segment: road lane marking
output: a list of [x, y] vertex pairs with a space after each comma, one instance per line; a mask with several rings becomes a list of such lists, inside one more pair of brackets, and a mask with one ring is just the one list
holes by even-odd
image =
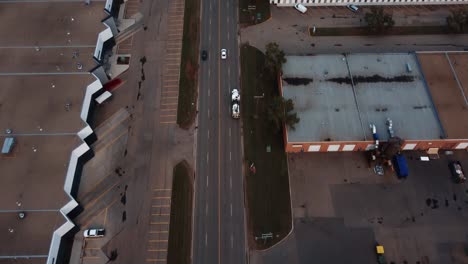
[[227, 40], [231, 39], [230, 38], [230, 34], [228, 30], [227, 35]]
[[157, 188], [153, 189], [153, 191], [171, 191], [171, 189], [166, 189]]
[[168, 196], [162, 197], [158, 196], [153, 196], [152, 199], [169, 199], [172, 197]]
[[232, 160], [232, 152], [230, 152], [229, 155], [229, 159]]
[[149, 233], [155, 234], [164, 233], [168, 233], [168, 231], [160, 230], [156, 231], [150, 231]]
[[146, 251], [151, 252], [165, 252], [168, 250], [164, 249], [149, 249]]
[[230, 214], [232, 218], [233, 215], [233, 211], [232, 202], [230, 205]]
[[210, 136], [210, 131], [208, 129], [207, 133], [207, 137], [209, 140]]
[[[222, 263], [221, 260], [221, 133], [218, 133], [218, 188], [217, 192], [218, 198], [218, 220], [217, 218], [218, 226], [218, 264]], [[221, 111], [221, 70], [220, 72], [221, 65], [221, 61], [218, 55], [218, 86], [218, 113], [222, 112]], [[219, 0], [217, 1], [218, 21], [218, 38], [217, 43], [218, 49], [221, 45], [221, 7], [220, 9], [221, 1]], [[218, 131], [221, 132], [221, 115], [218, 115]]]
[[233, 236], [231, 233], [231, 248], [233, 248], [234, 242]]
[[210, 89], [208, 89], [208, 97], [210, 97]]
[[211, 68], [208, 68], [208, 77], [210, 77], [211, 73]]
[[147, 262], [164, 262], [167, 260], [165, 259], [146, 259]]
[[153, 243], [166, 243], [169, 241], [167, 240], [148, 240], [148, 242]]
[[229, 137], [231, 137], [231, 128], [229, 128]]
[[206, 203], [206, 209], [205, 207], [206, 217], [208, 214], [208, 203]]
[[206, 187], [210, 186], [209, 185], [209, 178], [207, 174], [206, 181]]
[[163, 208], [170, 207], [170, 205], [152, 205], [152, 208]]
[[207, 115], [209, 119], [210, 117], [210, 110], [208, 108]]
[[207, 237], [207, 233], [205, 233], [205, 246], [207, 246], [208, 238]]
[[167, 213], [156, 213], [158, 214], [155, 213], [150, 214], [153, 216], [168, 216], [171, 214]]
[[210, 17], [209, 21], [209, 25], [211, 25], [212, 24], [211, 17]]
[[209, 153], [207, 151], [207, 158], [206, 159], [208, 164], [209, 162]]
[[232, 189], [232, 177], [230, 175], [230, 189]]
[[170, 223], [168, 222], [150, 222], [151, 225], [167, 225]]

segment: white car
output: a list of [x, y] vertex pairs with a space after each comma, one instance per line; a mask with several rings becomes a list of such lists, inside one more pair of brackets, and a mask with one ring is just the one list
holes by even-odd
[[347, 5], [347, 8], [353, 12], [358, 12], [359, 8], [355, 5]]
[[295, 4], [294, 7], [296, 10], [302, 13], [306, 13], [307, 11], [307, 9], [304, 5], [300, 4]]
[[231, 97], [232, 101], [240, 101], [240, 95], [238, 90], [237, 89], [233, 89], [232, 92]]
[[240, 118], [240, 107], [238, 102], [237, 101], [233, 101], [232, 104], [232, 117], [236, 119]]
[[227, 50], [225, 49], [221, 49], [221, 59], [225, 60], [226, 58], [227, 60]]
[[105, 230], [103, 229], [99, 229], [93, 228], [95, 229], [89, 229], [85, 230], [83, 234], [85, 238], [93, 238], [104, 237], [105, 233]]
[[236, 119], [240, 118], [240, 95], [238, 90], [237, 89], [233, 89], [231, 93], [231, 113], [232, 117]]

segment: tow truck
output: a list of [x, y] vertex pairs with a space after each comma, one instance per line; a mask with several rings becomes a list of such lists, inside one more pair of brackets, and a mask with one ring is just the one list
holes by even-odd
[[238, 90], [237, 89], [233, 89], [231, 93], [231, 113], [232, 117], [236, 119], [240, 118], [240, 95]]

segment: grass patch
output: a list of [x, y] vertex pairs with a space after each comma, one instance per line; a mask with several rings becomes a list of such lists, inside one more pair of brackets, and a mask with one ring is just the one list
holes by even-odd
[[174, 167], [173, 174], [173, 179], [171, 203], [171, 209], [170, 224], [167, 259], [167, 263], [182, 264], [190, 264], [192, 231], [192, 211], [193, 189], [193, 179], [188, 164], [184, 161], [179, 163]]
[[178, 102], [177, 121], [178, 125], [182, 128], [187, 129], [191, 126], [195, 119], [196, 115], [197, 94], [199, 51], [200, 15], [200, 0], [186, 0], [185, 3], [183, 36], [182, 51], [179, 88]]
[[[260, 23], [265, 21], [271, 17], [270, 9], [270, 5], [268, 0], [239, 0], [239, 16], [240, 24], [246, 26]], [[249, 9], [249, 5], [251, 7], [255, 7], [255, 9]]]
[[[428, 35], [447, 34], [451, 33], [447, 26], [402, 26], [398, 27], [394, 27], [384, 32], [385, 36], [392, 35]], [[313, 32], [313, 28], [310, 28], [309, 31], [311, 36], [374, 36], [368, 32], [366, 27], [338, 27], [336, 28], [316, 28], [315, 35]]]
[[[291, 209], [286, 155], [283, 142], [283, 136], [281, 132], [274, 132], [271, 124], [266, 117], [266, 110], [273, 97], [279, 94], [276, 80], [264, 72], [264, 55], [254, 47], [243, 45], [241, 49], [241, 83], [242, 89], [243, 129], [245, 157], [248, 163], [254, 162], [256, 169], [256, 174], [252, 174], [247, 168], [246, 172], [249, 242], [254, 248], [260, 249], [269, 247], [285, 237], [291, 229]], [[275, 238], [266, 241], [254, 240], [255, 236], [271, 232]], [[264, 94], [264, 98], [254, 100], [254, 96]], [[271, 146], [271, 152], [267, 153], [267, 146]]]

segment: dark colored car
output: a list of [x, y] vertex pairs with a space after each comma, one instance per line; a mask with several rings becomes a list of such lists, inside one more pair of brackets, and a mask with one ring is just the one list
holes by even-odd
[[202, 50], [201, 55], [202, 60], [205, 61], [208, 57], [208, 52], [206, 50]]
[[463, 169], [460, 162], [458, 161], [454, 161], [449, 163], [449, 167], [452, 175], [453, 180], [457, 183], [462, 183], [466, 181], [466, 177], [465, 177]]
[[404, 156], [400, 154], [398, 154], [394, 156], [393, 161], [394, 168], [399, 179], [400, 178], [407, 178], [409, 173], [408, 172], [408, 167], [407, 162]]

